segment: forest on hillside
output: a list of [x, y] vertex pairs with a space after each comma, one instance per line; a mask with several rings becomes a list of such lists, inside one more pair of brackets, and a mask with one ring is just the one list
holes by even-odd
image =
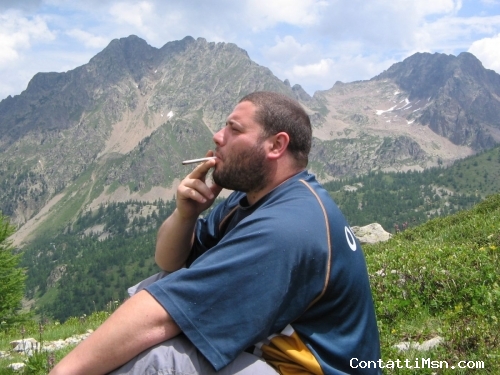
[[482, 200], [481, 196], [477, 194], [458, 194], [442, 186], [438, 187], [431, 182], [439, 170], [435, 170], [431, 173], [416, 173], [412, 172], [400, 173], [371, 173], [363, 177], [331, 182], [326, 185], [332, 197], [341, 209], [351, 225], [362, 226], [376, 222], [382, 225], [386, 231], [393, 232], [421, 224], [434, 217], [445, 216], [473, 206]]
[[435, 217], [447, 216], [454, 213], [471, 207], [490, 195], [500, 191], [500, 146], [458, 161], [447, 167], [442, 166], [421, 171], [391, 172], [383, 173], [374, 171], [362, 176], [343, 179], [329, 182], [324, 185], [341, 209], [352, 226], [361, 226], [376, 222], [382, 225], [386, 231], [393, 232], [423, 223]]
[[[157, 229], [165, 217], [169, 216], [173, 210], [174, 202], [157, 200], [154, 204], [141, 202], [114, 203], [102, 206], [94, 212], [89, 211], [80, 216], [68, 231], [55, 237], [41, 238], [31, 245], [25, 248], [22, 266], [27, 268], [26, 295], [28, 299], [39, 298], [37, 313], [62, 321], [70, 317], [104, 310], [109, 303], [120, 302], [127, 297], [126, 289], [150, 275], [159, 271], [154, 262], [154, 250]], [[141, 217], [140, 212], [146, 208], [151, 208], [151, 212]], [[99, 228], [98, 232], [93, 232], [92, 228]]]

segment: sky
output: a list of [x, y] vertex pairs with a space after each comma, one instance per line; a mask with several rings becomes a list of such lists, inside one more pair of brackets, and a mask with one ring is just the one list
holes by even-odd
[[158, 49], [168, 42], [182, 39], [187, 36], [205, 39], [210, 42], [233, 43], [245, 50], [253, 61], [268, 68], [281, 80], [288, 79], [292, 85], [299, 84], [311, 95], [316, 91], [330, 89], [336, 81], [348, 82], [369, 79], [417, 52], [443, 53], [457, 55], [462, 52], [471, 52], [488, 68], [500, 73], [500, 0], [210, 0], [81, 0], [0, 0], [0, 99], [20, 94], [27, 86], [31, 78], [38, 72], [64, 72], [85, 64], [114, 39], [136, 35]]

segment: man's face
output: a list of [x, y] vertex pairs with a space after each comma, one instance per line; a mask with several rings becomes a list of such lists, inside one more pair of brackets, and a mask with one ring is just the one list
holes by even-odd
[[253, 103], [249, 102], [242, 102], [237, 105], [226, 121], [226, 126], [213, 136], [216, 147], [215, 153], [218, 158], [213, 174], [213, 178], [216, 184], [220, 186], [228, 189], [246, 192], [257, 192], [267, 185], [269, 178], [269, 171], [270, 167], [267, 162], [267, 156], [265, 148], [265, 140], [262, 134], [262, 126], [255, 121], [255, 113], [256, 109]]

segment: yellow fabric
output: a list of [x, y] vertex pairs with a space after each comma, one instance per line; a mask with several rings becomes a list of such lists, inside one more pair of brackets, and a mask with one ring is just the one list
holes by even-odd
[[261, 349], [263, 353], [263, 358], [283, 375], [301, 375], [306, 374], [323, 375], [320, 365], [314, 356], [307, 347], [300, 339], [297, 333], [293, 332], [290, 336], [280, 335], [274, 337], [268, 345], [262, 345]]

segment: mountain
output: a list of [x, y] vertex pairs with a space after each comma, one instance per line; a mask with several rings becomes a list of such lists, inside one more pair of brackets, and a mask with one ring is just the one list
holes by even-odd
[[258, 90], [277, 91], [298, 99], [312, 118], [314, 139], [309, 168], [323, 180], [360, 175], [376, 170], [387, 171], [423, 170], [432, 166], [444, 165], [491, 147], [500, 140], [499, 108], [500, 75], [488, 70], [472, 55], [415, 54], [370, 80], [347, 83], [336, 82], [330, 90], [316, 92], [311, 98], [301, 87], [279, 79], [268, 69], [253, 62], [245, 51], [230, 43], [209, 43], [204, 39], [187, 37], [155, 49], [136, 36], [114, 40], [86, 64], [66, 73], [38, 73], [20, 95], [0, 101], [0, 208], [19, 228], [13, 239], [17, 247], [41, 234], [69, 232], [78, 214], [97, 209], [108, 202], [149, 201], [172, 199], [176, 184], [191, 168], [180, 165], [181, 160], [202, 156], [213, 146], [212, 134], [222, 127], [228, 114], [243, 95]]
[[408, 93], [409, 99], [414, 102], [413, 111], [419, 110], [418, 114], [413, 116], [416, 122], [428, 126], [436, 133], [450, 139], [455, 145], [468, 145], [477, 150], [490, 148], [500, 140], [500, 75], [491, 70], [484, 69], [480, 61], [471, 54], [464, 52], [457, 57], [441, 54], [434, 55], [417, 53], [401, 63], [393, 65], [390, 69], [376, 77], [377, 80], [389, 79], [398, 84], [401, 89]]
[[18, 225], [22, 225], [42, 209], [63, 199], [69, 200], [79, 208], [104, 200], [111, 194], [116, 199], [157, 188], [156, 197], [172, 198], [167, 189], [189, 169], [181, 166], [181, 160], [204, 155], [212, 146], [212, 134], [224, 125], [226, 117], [241, 96], [257, 90], [274, 90], [294, 96], [293, 90], [278, 79], [267, 69], [252, 62], [245, 51], [232, 44], [220, 43], [208, 43], [203, 39], [194, 40], [190, 37], [170, 43], [159, 49], [154, 48], [138, 37], [133, 36], [114, 41], [87, 64], [65, 73], [38, 73], [21, 95], [0, 101], [0, 150], [1, 154], [0, 179], [0, 209]]
[[500, 75], [491, 70], [484, 69], [479, 60], [469, 53], [461, 53], [458, 57], [442, 54], [416, 53], [370, 80], [347, 83], [338, 82], [329, 90], [315, 93], [313, 98], [326, 106], [327, 113], [321, 127], [314, 134], [319, 138], [312, 153], [319, 159], [327, 159], [326, 171], [333, 176], [364, 174], [370, 170], [379, 168], [386, 171], [415, 169], [419, 170], [439, 164], [448, 164], [452, 161], [492, 147], [500, 141]]

